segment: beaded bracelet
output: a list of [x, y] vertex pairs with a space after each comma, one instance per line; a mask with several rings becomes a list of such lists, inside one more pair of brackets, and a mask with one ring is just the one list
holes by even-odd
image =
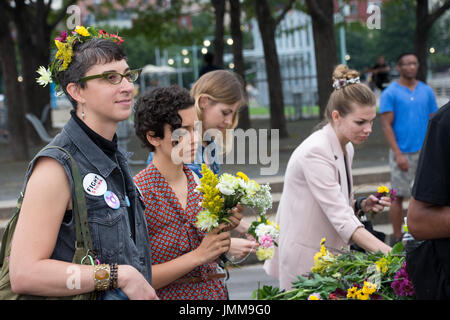
[[111, 273], [110, 276], [109, 288], [111, 289], [115, 289], [117, 288], [118, 272], [118, 264], [116, 263], [111, 263], [110, 266]]

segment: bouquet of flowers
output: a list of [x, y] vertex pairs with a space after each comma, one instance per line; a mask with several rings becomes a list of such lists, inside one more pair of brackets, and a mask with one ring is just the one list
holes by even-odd
[[204, 164], [202, 164], [202, 173], [203, 177], [200, 180], [200, 184], [196, 189], [203, 193], [203, 199], [200, 205], [205, 209], [198, 214], [196, 226], [203, 231], [209, 231], [224, 222], [231, 222], [227, 219], [231, 214], [231, 209], [239, 203], [255, 209], [260, 216], [264, 215], [267, 210], [272, 207], [272, 199], [269, 185], [264, 185], [260, 186], [256, 181], [249, 179], [244, 173], [239, 172], [234, 176], [225, 172], [219, 178]]
[[316, 300], [335, 300], [350, 299], [367, 300], [384, 299], [391, 300], [414, 299], [414, 290], [406, 270], [405, 256], [402, 242], [397, 243], [389, 254], [384, 255], [380, 252], [376, 253], [365, 253], [346, 250], [334, 256], [325, 246], [325, 238], [321, 242], [321, 248], [314, 258], [315, 263], [308, 275], [298, 277], [297, 281], [293, 282], [292, 289], [287, 291], [269, 286], [265, 286], [254, 291], [253, 297], [258, 299], [291, 300], [301, 299]]
[[279, 226], [274, 222], [267, 219], [264, 215], [260, 215], [257, 220], [252, 223], [248, 231], [248, 233], [252, 235], [259, 244], [260, 245], [256, 251], [256, 255], [259, 261], [267, 260], [272, 258], [274, 254], [275, 246], [278, 246], [277, 242], [276, 242], [279, 236]]
[[379, 199], [381, 199], [383, 197], [387, 197], [391, 198], [392, 201], [395, 201], [397, 191], [394, 189], [390, 189], [383, 185], [382, 185], [377, 188], [377, 193], [375, 196]]

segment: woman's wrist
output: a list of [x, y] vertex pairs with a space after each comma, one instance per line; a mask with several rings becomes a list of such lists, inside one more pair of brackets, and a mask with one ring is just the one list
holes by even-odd
[[357, 215], [361, 212], [365, 213], [366, 211], [362, 208], [365, 208], [367, 197], [358, 197], [355, 203], [355, 212]]

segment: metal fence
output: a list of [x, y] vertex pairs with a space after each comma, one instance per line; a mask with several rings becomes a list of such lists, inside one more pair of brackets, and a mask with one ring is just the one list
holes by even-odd
[[[292, 54], [279, 56], [280, 68], [284, 100], [286, 115], [288, 120], [296, 120], [302, 118], [310, 118], [317, 117], [314, 107], [318, 104], [317, 83], [317, 79], [315, 71], [314, 61], [308, 52], [301, 54]], [[253, 61], [253, 66], [252, 70], [257, 73], [253, 84], [256, 88], [258, 93], [255, 97], [258, 105], [262, 107], [268, 107], [270, 103], [269, 96], [269, 91], [265, 66], [265, 62], [264, 58], [258, 58]]]

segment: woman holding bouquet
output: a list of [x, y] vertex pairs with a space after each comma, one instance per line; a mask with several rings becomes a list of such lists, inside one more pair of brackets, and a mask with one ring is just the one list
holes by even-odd
[[145, 212], [152, 256], [152, 280], [159, 297], [163, 299], [211, 299], [218, 300], [227, 298], [227, 290], [221, 279], [225, 277], [225, 273], [218, 273], [216, 259], [229, 250], [230, 238], [228, 230], [238, 225], [241, 215], [236, 209], [230, 218], [231, 226], [221, 225], [207, 234], [196, 227], [197, 216], [201, 208], [198, 203], [202, 200], [201, 193], [196, 192], [197, 184], [193, 173], [184, 163], [191, 163], [195, 154], [196, 138], [194, 127], [197, 116], [194, 106], [194, 101], [186, 90], [175, 86], [167, 88], [157, 88], [150, 92], [144, 93], [138, 100], [135, 106], [135, 125], [136, 133], [142, 143], [155, 154], [151, 163], [133, 178], [146, 205]]
[[[234, 129], [238, 123], [238, 113], [241, 107], [247, 105], [247, 100], [242, 81], [237, 74], [230, 71], [222, 70], [215, 70], [207, 73], [200, 77], [194, 84], [190, 92], [194, 100], [194, 104], [200, 125], [198, 129], [202, 139], [198, 143], [198, 147], [193, 161], [188, 161], [185, 165], [189, 168], [200, 178], [202, 177], [201, 169], [203, 162], [212, 170], [214, 174], [220, 174], [220, 170], [219, 157], [231, 147], [232, 134], [230, 129]], [[231, 240], [231, 246], [228, 255], [240, 259], [251, 252], [255, 252], [256, 242], [246, 239], [233, 237]], [[241, 234], [245, 234], [250, 225], [242, 219], [240, 225], [234, 230]], [[153, 152], [150, 152], [147, 162], [148, 165], [153, 158]]]
[[353, 192], [351, 166], [354, 153], [353, 144], [362, 144], [372, 131], [372, 125], [376, 115], [376, 99], [371, 90], [363, 84], [359, 83], [359, 73], [343, 65], [338, 65], [333, 74], [334, 90], [329, 99], [325, 113], [325, 124], [312, 134], [298, 146], [289, 160], [285, 176], [284, 188], [276, 218], [281, 230], [278, 247], [272, 260], [267, 261], [264, 266], [267, 273], [279, 279], [281, 288], [289, 289], [298, 276], [310, 272], [314, 262], [314, 254], [320, 250], [321, 239], [326, 238], [328, 248], [332, 251], [337, 251], [354, 243], [368, 251], [388, 253], [391, 248], [367, 231], [359, 220], [357, 215], [360, 211], [377, 213], [382, 211], [385, 206], [390, 206], [390, 198], [383, 196], [380, 200], [373, 195], [358, 201], [353, 200]]

